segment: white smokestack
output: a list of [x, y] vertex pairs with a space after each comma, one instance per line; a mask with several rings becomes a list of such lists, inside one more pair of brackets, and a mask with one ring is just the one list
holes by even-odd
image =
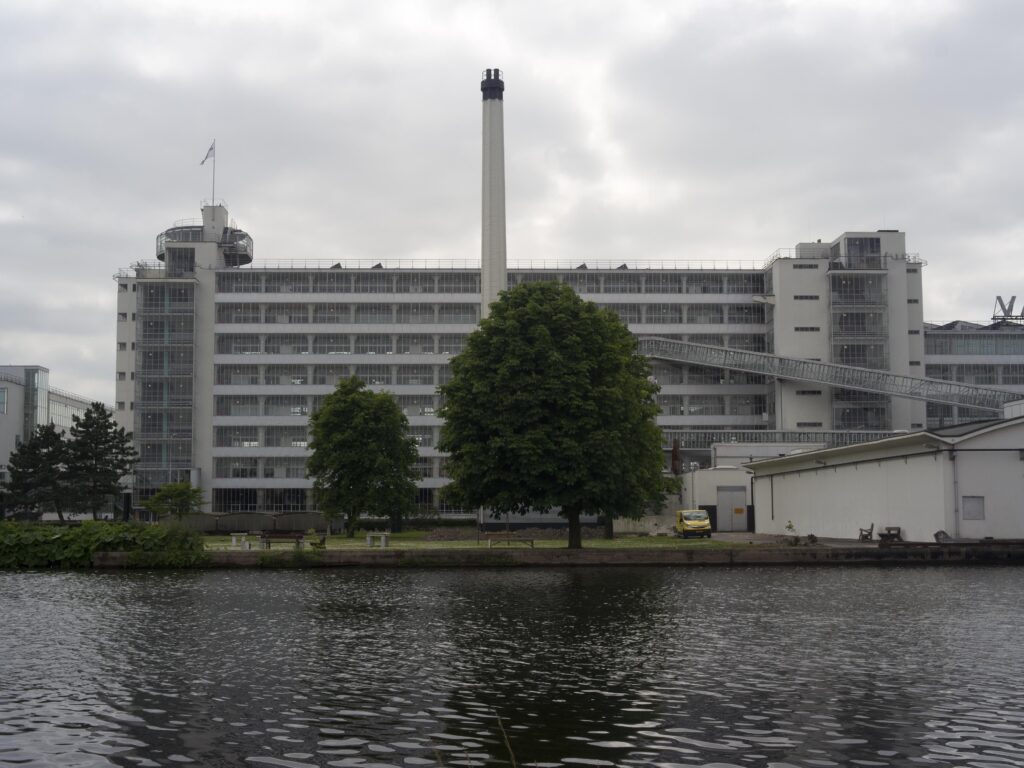
[[483, 101], [482, 222], [481, 281], [481, 318], [488, 317], [490, 304], [497, 300], [499, 292], [507, 288], [504, 158], [503, 123], [503, 97], [504, 85], [500, 70], [494, 68], [485, 71], [481, 85]]

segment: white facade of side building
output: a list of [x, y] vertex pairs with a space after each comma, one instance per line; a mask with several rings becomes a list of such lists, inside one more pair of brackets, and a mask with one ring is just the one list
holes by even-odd
[[77, 395], [49, 387], [49, 370], [41, 366], [9, 366], [0, 366], [0, 484], [8, 480], [6, 465], [10, 454], [24, 441], [28, 438], [37, 426], [53, 423], [58, 429], [67, 432], [73, 425], [73, 415], [82, 416], [90, 405], [89, 401]]
[[934, 541], [934, 535], [942, 530], [954, 538], [1024, 538], [1024, 416], [1008, 419], [920, 431], [883, 440], [753, 462], [747, 466], [754, 471], [753, 488], [757, 533], [784, 534], [790, 522], [799, 535], [852, 539], [873, 524], [874, 535], [887, 526], [899, 526], [905, 541]]
[[[304, 511], [312, 508], [305, 467], [309, 416], [340, 379], [354, 374], [374, 389], [394, 392], [420, 448], [420, 503], [444, 510], [434, 492], [446, 483], [443, 457], [436, 449], [440, 428], [438, 387], [450, 377], [449, 363], [482, 317], [480, 268], [365, 268], [327, 261], [322, 267], [298, 262], [271, 266], [251, 264], [252, 240], [230, 222], [224, 206], [204, 206], [202, 220], [177, 224], [158, 236], [157, 255], [162, 262], [140, 263], [118, 274], [116, 408], [118, 422], [133, 432], [139, 454], [136, 502], [164, 482], [188, 479], [206, 491], [211, 511]], [[848, 232], [829, 243], [807, 243], [751, 267], [626, 265], [615, 268], [508, 268], [508, 286], [545, 279], [565, 282], [585, 298], [615, 311], [635, 334], [923, 375], [922, 261], [907, 253], [903, 232]], [[708, 465], [711, 443], [776, 442], [836, 445], [925, 426], [925, 403], [771, 379], [763, 375], [654, 361], [666, 452], [677, 438], [685, 461]]]

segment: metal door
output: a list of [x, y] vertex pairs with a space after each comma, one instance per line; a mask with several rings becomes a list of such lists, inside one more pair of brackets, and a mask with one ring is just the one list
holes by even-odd
[[747, 492], [745, 486], [717, 486], [717, 530], [721, 532], [732, 531], [747, 531]]

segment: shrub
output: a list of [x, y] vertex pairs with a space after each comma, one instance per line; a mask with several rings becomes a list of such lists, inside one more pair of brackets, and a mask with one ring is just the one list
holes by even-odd
[[77, 527], [58, 527], [35, 523], [0, 522], [0, 569], [25, 568], [91, 568], [93, 555], [99, 552], [129, 552], [128, 564], [137, 567], [190, 567], [200, 564], [205, 558], [201, 534], [179, 526], [153, 526], [136, 523], [116, 523], [101, 521], [86, 521]]

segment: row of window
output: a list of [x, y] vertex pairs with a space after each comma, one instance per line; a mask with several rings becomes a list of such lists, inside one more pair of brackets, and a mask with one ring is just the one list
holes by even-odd
[[746, 395], [724, 396], [700, 394], [694, 395], [660, 394], [657, 398], [662, 414], [674, 416], [748, 415], [760, 416], [767, 411], [765, 395]]
[[301, 334], [259, 336], [255, 334], [218, 334], [216, 340], [216, 350], [218, 354], [245, 354], [278, 353], [285, 349], [294, 354], [307, 354], [311, 351], [315, 354], [440, 354], [453, 355], [462, 352], [465, 344], [466, 334], [345, 334], [315, 335], [311, 338]]
[[672, 385], [716, 385], [720, 384], [741, 385], [761, 385], [766, 383], [765, 375], [703, 366], [692, 366], [676, 365], [661, 361], [652, 361], [651, 370], [654, 378], [661, 386]]
[[248, 303], [235, 304], [218, 304], [216, 317], [217, 323], [234, 324], [253, 324], [257, 323], [274, 324], [337, 324], [352, 323], [357, 324], [380, 323], [420, 324], [453, 323], [475, 323], [479, 316], [479, 304], [427, 304], [423, 303], [393, 304], [339, 304], [333, 303], [264, 305]]
[[931, 355], [1024, 355], [1024, 332], [1016, 333], [959, 333], [955, 335], [937, 332], [925, 332], [925, 353]]
[[326, 385], [335, 386], [339, 381], [355, 376], [370, 384], [425, 385], [440, 385], [450, 380], [450, 368], [446, 365], [400, 365], [369, 364], [365, 365], [270, 365], [266, 366], [246, 365], [215, 365], [215, 383], [222, 385], [242, 385], [247, 386], [272, 385], [290, 385], [294, 386], [315, 385]]
[[[222, 479], [291, 479], [298, 480], [306, 478], [306, 459], [302, 457], [268, 457], [238, 456], [236, 457], [217, 457], [214, 461], [214, 477]], [[448, 477], [445, 473], [445, 460], [441, 458], [422, 457], [414, 463], [413, 470], [421, 478], [440, 477]]]
[[987, 385], [1008, 385], [1017, 386], [1024, 385], [1024, 364], [930, 364], [925, 366], [925, 377], [982, 386]]
[[478, 272], [422, 272], [408, 273], [387, 271], [349, 272], [339, 270], [277, 271], [262, 272], [247, 270], [235, 270], [217, 273], [216, 290], [220, 293], [475, 293], [480, 293], [480, 276]]
[[[249, 270], [217, 273], [217, 291], [221, 293], [426, 293], [480, 293], [480, 272], [406, 272], [384, 271], [348, 272], [339, 270], [257, 272]], [[634, 272], [619, 270], [610, 273], [574, 270], [569, 272], [508, 272], [508, 286], [537, 282], [560, 282], [570, 285], [579, 293], [716, 294], [759, 294], [765, 291], [765, 275], [759, 272], [724, 273], [720, 272]]]
[[[219, 416], [296, 416], [307, 417], [316, 411], [322, 404], [325, 395], [265, 395], [217, 395], [215, 399], [215, 414]], [[441, 398], [437, 393], [427, 395], [395, 395], [396, 402], [406, 415], [436, 415]], [[386, 371], [379, 371], [383, 376]]]
[[[219, 426], [214, 429], [214, 447], [247, 448], [308, 448], [309, 442], [308, 424], [289, 426]], [[419, 447], [432, 447], [436, 444], [438, 427], [410, 426], [407, 432]]]
[[674, 303], [672, 304], [602, 304], [602, 308], [613, 310], [626, 324], [763, 324], [765, 320], [764, 304], [692, 304]]

